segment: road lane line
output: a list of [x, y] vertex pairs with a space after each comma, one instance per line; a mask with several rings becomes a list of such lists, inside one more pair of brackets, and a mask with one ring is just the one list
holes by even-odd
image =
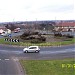
[[8, 60], [10, 59], [6, 59], [4, 60]]

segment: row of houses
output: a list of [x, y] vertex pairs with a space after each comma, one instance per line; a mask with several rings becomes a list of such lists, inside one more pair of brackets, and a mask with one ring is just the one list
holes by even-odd
[[[75, 30], [75, 22], [68, 22], [63, 21], [59, 22], [55, 22], [57, 23], [54, 25], [54, 30], [60, 32], [58, 31], [62, 32], [66, 32], [64, 31], [70, 32], [68, 31], [74, 32]], [[7, 30], [7, 28], [5, 26], [1, 27], [3, 26], [0, 26], [0, 34]], [[21, 29], [17, 28], [13, 30], [15, 31], [13, 32], [17, 32]]]
[[0, 29], [0, 34], [1, 34], [6, 30], [8, 29], [4, 26], [1, 26]]
[[7, 35], [11, 34], [11, 30], [6, 28], [7, 27], [2, 27], [1, 25], [0, 30], [0, 35], [5, 36], [9, 36]]
[[[12, 30], [8, 29], [4, 26], [0, 26], [0, 34], [1, 34], [6, 31], [6, 32], [10, 30], [10, 31]], [[16, 33], [19, 32], [20, 32], [20, 28], [15, 28], [12, 32]]]
[[62, 22], [62, 21], [58, 23], [57, 22], [54, 28], [55, 31], [59, 31], [63, 32], [66, 31], [70, 31], [74, 32], [75, 30], [75, 22]]

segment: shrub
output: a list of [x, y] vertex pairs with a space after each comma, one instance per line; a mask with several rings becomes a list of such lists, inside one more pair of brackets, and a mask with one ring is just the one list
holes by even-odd
[[40, 43], [43, 42], [37, 39], [33, 40], [31, 40], [31, 43]]
[[62, 34], [60, 33], [55, 33], [54, 36], [57, 36], [62, 37]]
[[25, 38], [31, 34], [27, 32], [24, 32], [20, 37], [20, 38], [25, 40], [29, 38]]
[[41, 43], [46, 41], [46, 38], [43, 36], [41, 36], [41, 37], [33, 39], [32, 41], [31, 39], [31, 43]]
[[38, 32], [32, 32], [29, 34], [34, 35], [38, 35], [40, 33]]
[[74, 38], [74, 36], [69, 34], [67, 34], [66, 37], [70, 38]]
[[41, 37], [37, 38], [38, 40], [44, 42], [42, 41], [46, 41], [46, 38], [43, 36], [39, 36]]
[[30, 35], [28, 32], [26, 32], [21, 35], [24, 37], [26, 37]]
[[30, 39], [28, 40], [35, 39], [35, 37], [31, 36], [26, 37]]

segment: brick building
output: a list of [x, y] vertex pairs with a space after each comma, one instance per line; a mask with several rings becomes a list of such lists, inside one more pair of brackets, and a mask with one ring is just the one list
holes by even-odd
[[61, 32], [66, 31], [73, 31], [71, 32], [75, 31], [75, 22], [58, 22], [60, 23], [56, 23], [56, 25], [54, 29], [56, 31], [63, 31]]

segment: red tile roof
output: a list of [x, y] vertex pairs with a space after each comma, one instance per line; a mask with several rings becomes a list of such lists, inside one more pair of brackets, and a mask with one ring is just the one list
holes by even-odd
[[0, 27], [0, 29], [6, 29], [6, 27]]
[[75, 22], [59, 22], [61, 23], [57, 23], [56, 26], [64, 26], [62, 27], [67, 26], [75, 26]]

